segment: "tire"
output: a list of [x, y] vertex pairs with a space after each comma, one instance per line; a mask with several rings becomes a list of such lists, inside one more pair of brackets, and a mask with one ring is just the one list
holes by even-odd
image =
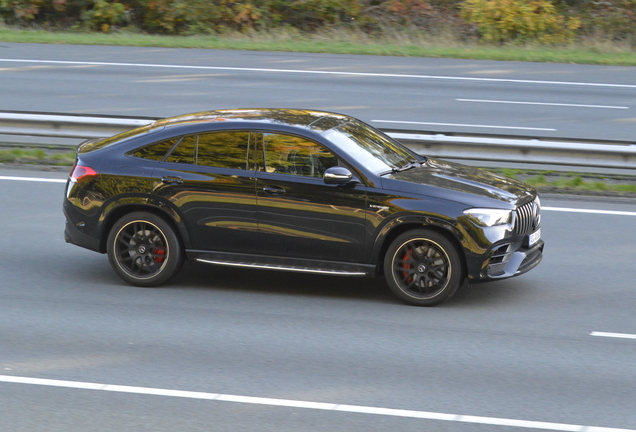
[[424, 229], [419, 229], [406, 232], [397, 237], [390, 245], [384, 258], [384, 272], [386, 280], [390, 288], [397, 297], [410, 304], [420, 306], [434, 306], [450, 298], [464, 282], [464, 272], [460, 256], [455, 246], [444, 236], [436, 232]]
[[137, 286], [150, 287], [162, 284], [178, 273], [184, 261], [184, 255], [179, 238], [169, 223], [159, 216], [144, 212], [133, 212], [122, 217], [114, 224], [109, 233], [107, 241], [107, 252], [110, 264], [119, 277], [130, 284]]

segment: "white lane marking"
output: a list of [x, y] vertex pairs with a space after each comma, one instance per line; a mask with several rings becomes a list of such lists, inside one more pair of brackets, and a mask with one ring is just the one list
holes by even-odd
[[456, 101], [467, 102], [491, 103], [506, 104], [538, 105], [545, 106], [553, 106], [574, 107], [591, 108], [614, 109], [630, 109], [629, 107], [621, 106], [615, 106], [593, 105], [578, 104], [558, 103], [529, 102], [521, 101], [511, 101], [489, 100], [465, 99], [456, 99]]
[[[579, 213], [598, 214], [613, 215], [632, 216], [636, 216], [636, 212], [603, 210], [587, 209], [569, 208], [555, 207], [543, 206], [542, 210], [550, 211]], [[37, 178], [29, 177], [22, 177], [0, 176], [0, 180], [21, 181], [41, 182], [62, 183], [67, 183], [66, 179]]]
[[[603, 210], [587, 209], [553, 207], [543, 206], [542, 210], [550, 211], [565, 212], [581, 213], [596, 214], [613, 215], [632, 216], [636, 216], [636, 212]], [[19, 181], [44, 182], [59, 183], [67, 183], [66, 179], [39, 178], [27, 177], [22, 177], [0, 176], [0, 180]]]
[[631, 216], [636, 216], [636, 212], [624, 211], [599, 210], [591, 209], [564, 208], [558, 207], [541, 207], [541, 210], [564, 212], [582, 213], [595, 214], [614, 215]]
[[506, 83], [539, 84], [578, 86], [603, 87], [618, 88], [636, 88], [636, 85], [624, 84], [595, 83], [557, 81], [526, 80], [518, 79], [490, 78], [447, 76], [399, 74], [334, 71], [303, 70], [235, 67], [197, 66], [189, 65], [150, 64], [107, 62], [65, 61], [45, 60], [13, 59], [0, 59], [0, 62], [33, 63], [40, 64], [85, 65], [135, 67], [210, 70], [244, 71], [251, 72], [286, 73], [335, 75], [373, 77], [410, 78], [438, 80], [449, 80]]
[[68, 181], [65, 179], [59, 179], [43, 178], [23, 177], [1, 176], [0, 175], [0, 180], [21, 181], [42, 182], [61, 183], [65, 183]]
[[480, 125], [466, 124], [443, 123], [425, 122], [410, 121], [376, 120], [371, 120], [372, 122], [383, 123], [410, 124], [424, 125], [447, 126], [463, 127], [482, 128], [510, 129], [521, 130], [551, 131], [556, 131], [556, 129], [548, 128], [519, 127], [513, 126]]
[[531, 428], [545, 430], [583, 432], [636, 432], [634, 429], [609, 428], [557, 423], [465, 415], [450, 414], [433, 412], [341, 404], [247, 396], [213, 393], [128, 386], [34, 378], [15, 376], [0, 375], [0, 382], [35, 385], [126, 393], [175, 397], [272, 406], [310, 409], [365, 414], [447, 421], [500, 426]]
[[608, 337], [613, 338], [635, 339], [636, 339], [636, 334], [613, 333], [603, 332], [597, 332], [595, 331], [590, 333], [590, 336]]

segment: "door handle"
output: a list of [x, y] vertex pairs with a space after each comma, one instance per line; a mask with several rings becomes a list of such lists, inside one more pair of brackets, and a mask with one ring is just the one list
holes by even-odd
[[283, 195], [285, 194], [285, 190], [283, 188], [271, 187], [263, 187], [263, 191], [268, 194], [271, 195]]
[[173, 176], [165, 176], [167, 177], [162, 177], [161, 182], [165, 184], [183, 184], [183, 179], [179, 177]]

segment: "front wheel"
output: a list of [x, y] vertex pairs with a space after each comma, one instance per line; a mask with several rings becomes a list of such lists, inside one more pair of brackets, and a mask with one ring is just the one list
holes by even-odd
[[112, 227], [107, 240], [107, 252], [110, 263], [116, 273], [125, 281], [133, 285], [149, 287], [159, 285], [174, 276], [182, 266], [184, 257], [179, 240], [173, 228], [162, 218], [154, 214], [143, 212], [133, 212], [122, 217]]
[[424, 229], [419, 229], [406, 232], [397, 237], [390, 245], [384, 259], [384, 272], [387, 283], [396, 296], [409, 304], [421, 306], [434, 306], [451, 297], [463, 283], [464, 275], [461, 258], [455, 246], [444, 236], [436, 232]]

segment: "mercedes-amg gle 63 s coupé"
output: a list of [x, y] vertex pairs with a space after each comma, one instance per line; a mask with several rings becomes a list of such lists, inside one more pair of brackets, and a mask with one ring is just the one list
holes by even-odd
[[419, 155], [369, 125], [346, 115], [304, 110], [278, 109], [244, 109], [202, 112], [162, 120], [106, 139], [90, 140], [79, 145], [76, 162], [68, 180], [64, 204], [66, 241], [107, 255], [113, 269], [124, 281], [137, 286], [157, 286], [175, 275], [185, 261], [240, 267], [351, 276], [383, 276], [395, 295], [409, 304], [431, 306], [448, 299], [462, 284], [510, 277], [530, 271], [541, 261], [544, 243], [541, 237], [539, 199], [535, 190], [523, 183], [482, 170]]

